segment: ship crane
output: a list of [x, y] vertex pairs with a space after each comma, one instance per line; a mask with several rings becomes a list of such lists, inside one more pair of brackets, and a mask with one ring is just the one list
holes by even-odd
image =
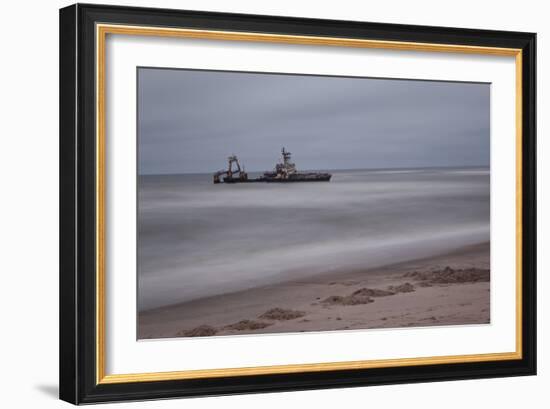
[[240, 182], [245, 181], [249, 178], [245, 170], [243, 165], [242, 169], [236, 154], [235, 156], [234, 154], [228, 157], [228, 166], [227, 170], [221, 170], [217, 172], [213, 175], [213, 182], [216, 184], [222, 181], [221, 177], [223, 176], [223, 183], [230, 183], [240, 181]]

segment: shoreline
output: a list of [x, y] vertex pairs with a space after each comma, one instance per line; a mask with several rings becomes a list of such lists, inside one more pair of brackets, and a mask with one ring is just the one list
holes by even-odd
[[358, 268], [353, 270], [321, 273], [306, 279], [293, 280], [204, 298], [144, 311], [138, 313], [138, 339], [275, 333], [356, 329], [418, 327], [423, 326], [473, 324], [488, 324], [490, 320], [489, 242], [460, 248], [445, 254], [397, 263], [367, 270]]

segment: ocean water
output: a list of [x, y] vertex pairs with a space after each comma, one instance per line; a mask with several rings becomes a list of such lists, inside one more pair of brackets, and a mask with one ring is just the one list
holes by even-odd
[[327, 272], [372, 267], [434, 255], [464, 246], [489, 240], [490, 200], [490, 176], [488, 168], [369, 170], [330, 171], [333, 175], [331, 182], [277, 184], [259, 183], [224, 185], [214, 185], [210, 174], [140, 176], [138, 189], [138, 309], [143, 310], [209, 296]]

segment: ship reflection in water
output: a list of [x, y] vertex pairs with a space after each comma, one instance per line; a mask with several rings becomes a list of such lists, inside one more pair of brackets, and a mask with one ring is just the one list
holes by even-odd
[[234, 155], [228, 157], [228, 169], [216, 172], [213, 176], [213, 184], [224, 183], [276, 182], [274, 183], [303, 182], [330, 181], [332, 175], [330, 173], [314, 172], [298, 172], [294, 163], [290, 161], [291, 157], [291, 153], [287, 151], [282, 147], [282, 162], [276, 164], [275, 170], [266, 172], [261, 176], [257, 178], [249, 179], [244, 167], [241, 168], [238, 158]]

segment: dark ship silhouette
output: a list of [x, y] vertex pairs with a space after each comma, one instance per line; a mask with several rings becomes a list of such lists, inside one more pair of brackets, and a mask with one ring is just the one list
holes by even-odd
[[215, 184], [220, 183], [246, 183], [255, 182], [278, 183], [305, 182], [330, 181], [332, 175], [330, 173], [314, 172], [301, 172], [297, 171], [295, 164], [291, 162], [291, 153], [287, 151], [282, 147], [282, 161], [276, 164], [274, 171], [268, 171], [258, 178], [249, 179], [244, 167], [241, 168], [238, 158], [234, 155], [228, 157], [228, 169], [216, 172], [213, 176], [213, 181]]

